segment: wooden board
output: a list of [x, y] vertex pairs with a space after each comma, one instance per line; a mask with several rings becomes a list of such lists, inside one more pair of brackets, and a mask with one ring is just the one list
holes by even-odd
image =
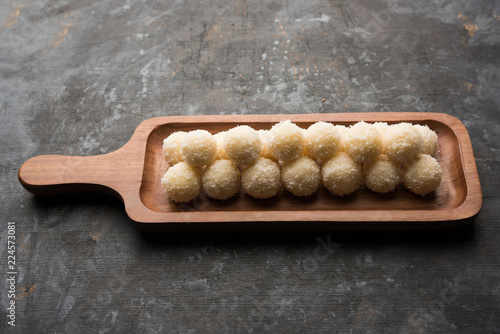
[[[46, 155], [28, 159], [19, 170], [19, 180], [27, 190], [37, 195], [51, 195], [80, 192], [108, 192], [120, 197], [124, 202], [126, 211], [137, 229], [151, 231], [255, 230], [415, 229], [441, 229], [459, 226], [469, 223], [480, 210], [482, 203], [482, 195], [470, 139], [464, 125], [453, 116], [439, 113], [338, 113], [334, 114], [198, 116], [159, 117], [147, 120], [139, 125], [129, 142], [118, 150], [104, 155], [84, 157]], [[294, 196], [282, 189], [277, 196], [267, 200], [257, 200], [240, 191], [235, 197], [225, 201], [212, 200], [202, 194], [189, 203], [177, 204], [169, 201], [160, 184], [160, 179], [168, 167], [161, 154], [163, 139], [173, 132], [204, 129], [214, 134], [244, 123], [256, 129], [269, 129], [274, 123], [288, 119], [305, 129], [314, 122], [323, 121], [344, 125], [350, 125], [362, 120], [368, 122], [384, 121], [389, 123], [408, 122], [427, 125], [438, 134], [438, 147], [435, 155], [443, 170], [443, 178], [440, 186], [434, 193], [423, 197], [411, 193], [401, 187], [389, 195], [381, 195], [366, 189], [360, 189], [351, 195], [342, 197], [331, 195], [323, 186], [312, 196], [305, 198]]]

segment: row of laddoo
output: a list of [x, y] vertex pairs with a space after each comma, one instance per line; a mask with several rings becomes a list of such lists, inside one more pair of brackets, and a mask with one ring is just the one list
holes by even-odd
[[435, 190], [441, 181], [441, 167], [433, 155], [437, 145], [437, 135], [426, 126], [407, 123], [388, 124], [382, 122], [372, 123], [359, 122], [349, 127], [318, 121], [304, 130], [288, 120], [277, 123], [269, 130], [256, 130], [246, 125], [240, 125], [214, 135], [205, 130], [195, 130], [188, 132], [174, 132], [165, 139], [163, 145], [163, 155], [170, 167], [162, 179], [162, 184], [170, 199], [176, 202], [185, 202], [194, 198], [203, 189], [208, 196], [217, 199], [226, 199], [236, 194], [241, 186], [251, 197], [266, 198], [276, 195], [282, 185], [295, 196], [306, 196], [312, 194], [322, 184], [334, 195], [347, 195], [359, 188], [362, 183], [375, 192], [386, 193], [396, 188], [401, 182], [411, 191], [422, 196]]

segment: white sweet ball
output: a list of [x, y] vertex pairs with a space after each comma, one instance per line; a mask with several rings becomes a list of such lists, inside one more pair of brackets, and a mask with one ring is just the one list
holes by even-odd
[[335, 127], [337, 130], [340, 136], [340, 141], [341, 145], [340, 146], [339, 151], [344, 151], [345, 153], [345, 142], [349, 128], [343, 125], [335, 125]]
[[204, 167], [202, 174], [202, 187], [204, 192], [211, 198], [223, 200], [228, 199], [237, 193], [240, 187], [240, 171], [234, 162], [226, 159], [219, 159]]
[[181, 147], [181, 151], [184, 161], [195, 167], [200, 167], [214, 161], [217, 153], [217, 144], [212, 134], [205, 130], [194, 130], [189, 132], [188, 132], [182, 141]]
[[278, 192], [281, 186], [281, 174], [279, 164], [269, 159], [263, 158], [262, 157], [253, 163], [245, 167], [241, 174], [241, 181], [244, 191], [249, 195], [255, 198], [263, 199], [275, 196]]
[[301, 156], [293, 160], [289, 161], [283, 163], [281, 174], [282, 182], [285, 188], [294, 195], [299, 196], [307, 196], [313, 194], [318, 188], [321, 181], [320, 168], [316, 162], [311, 158], [307, 156]]
[[270, 134], [269, 130], [265, 130], [261, 129], [262, 130], [258, 130], [258, 133], [262, 142], [262, 150], [260, 156], [274, 161], [278, 162], [278, 160], [274, 155], [273, 156], [269, 150], [269, 146]]
[[398, 163], [390, 159], [386, 155], [382, 154], [369, 163], [365, 164], [363, 169], [364, 177], [364, 181], [367, 188], [378, 193], [387, 193], [392, 191], [401, 183], [401, 172]]
[[270, 131], [269, 150], [273, 156], [282, 161], [288, 161], [297, 158], [303, 153], [304, 147], [303, 129], [302, 129], [289, 120], [278, 122], [273, 126]]
[[321, 162], [333, 156], [340, 150], [342, 143], [342, 138], [339, 129], [330, 123], [324, 122], [316, 122], [307, 128], [304, 134], [306, 154], [315, 160]]
[[181, 151], [181, 147], [182, 141], [186, 135], [187, 132], [179, 131], [171, 133], [168, 137], [164, 139], [162, 148], [162, 152], [165, 160], [170, 166], [172, 166], [179, 162], [183, 161]]
[[351, 126], [346, 134], [345, 143], [345, 152], [355, 161], [359, 163], [366, 163], [371, 161], [381, 154], [383, 150], [383, 140], [377, 129], [368, 123], [361, 121]]
[[419, 130], [410, 124], [405, 122], [392, 125], [388, 128], [384, 135], [385, 154], [389, 156], [392, 159], [401, 162], [406, 162], [410, 161], [420, 154], [423, 150], [424, 142]]
[[438, 161], [432, 156], [425, 154], [419, 154], [412, 162], [405, 165], [403, 169], [403, 182], [405, 187], [413, 193], [423, 196], [436, 190], [440, 184], [442, 179], [442, 170]]
[[427, 154], [433, 156], [435, 152], [437, 146], [438, 140], [437, 134], [426, 125], [415, 124], [414, 127], [417, 128], [422, 136], [423, 140], [423, 147], [422, 154]]
[[323, 163], [321, 169], [322, 183], [332, 194], [341, 196], [350, 194], [359, 188], [363, 181], [362, 166], [356, 162], [348, 155], [344, 152], [340, 152]]
[[226, 131], [222, 131], [213, 135], [215, 140], [216, 140], [217, 146], [216, 160], [219, 159], [229, 159], [229, 158], [226, 153], [223, 146], [223, 140], [226, 133]]
[[168, 169], [160, 181], [168, 197], [175, 202], [187, 202], [192, 200], [200, 193], [202, 184], [201, 179], [201, 174], [198, 168], [192, 166], [184, 162], [180, 162], [168, 168]]
[[379, 132], [379, 133], [383, 138], [384, 136], [386, 131], [388, 130], [389, 126], [387, 122], [376, 122], [371, 125]]
[[262, 143], [257, 131], [246, 125], [240, 125], [228, 130], [224, 137], [223, 144], [224, 149], [228, 157], [234, 162], [239, 165], [247, 165], [252, 163], [258, 159], [261, 153], [262, 147]]

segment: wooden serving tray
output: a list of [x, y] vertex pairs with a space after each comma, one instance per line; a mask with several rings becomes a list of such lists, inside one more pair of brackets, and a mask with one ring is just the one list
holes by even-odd
[[[123, 200], [126, 212], [137, 229], [149, 231], [265, 230], [414, 229], [439, 229], [455, 227], [469, 223], [482, 207], [482, 194], [470, 139], [465, 126], [456, 118], [447, 114], [402, 112], [398, 113], [355, 113], [276, 115], [184, 116], [160, 117], [147, 120], [140, 124], [129, 141], [122, 148], [107, 154], [88, 157], [47, 155], [37, 156], [26, 161], [19, 170], [18, 177], [22, 185], [35, 195], [52, 195], [80, 192], [110, 192]], [[265, 200], [257, 200], [241, 192], [227, 201], [214, 200], [201, 195], [189, 203], [177, 204], [170, 201], [163, 191], [160, 181], [168, 166], [162, 155], [163, 140], [174, 131], [188, 131], [196, 129], [204, 129], [214, 134], [242, 124], [248, 125], [256, 129], [269, 129], [276, 123], [288, 119], [304, 129], [318, 120], [349, 126], [360, 121], [371, 122], [382, 121], [390, 123], [408, 122], [427, 125], [438, 134], [438, 145], [435, 156], [442, 166], [443, 174], [441, 185], [434, 193], [423, 197], [413, 194], [401, 187], [387, 195], [381, 195], [363, 188], [348, 196], [341, 197], [332, 195], [323, 186], [313, 195], [305, 198], [294, 196], [282, 189], [276, 197]]]

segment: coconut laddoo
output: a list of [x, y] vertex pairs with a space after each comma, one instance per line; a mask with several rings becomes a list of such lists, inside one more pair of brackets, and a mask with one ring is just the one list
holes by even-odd
[[421, 135], [422, 135], [423, 141], [423, 147], [422, 154], [427, 154], [433, 156], [435, 152], [437, 146], [438, 140], [437, 134], [426, 125], [414, 124], [416, 125], [412, 125], [419, 130]]
[[274, 156], [272, 155], [268, 148], [269, 146], [270, 132], [267, 130], [260, 129], [262, 130], [258, 130], [258, 133], [260, 137], [262, 144], [262, 150], [260, 156], [277, 162], [279, 160]]
[[165, 161], [171, 166], [172, 166], [179, 162], [184, 161], [181, 152], [181, 147], [182, 141], [187, 133], [182, 131], [172, 132], [167, 138], [165, 138], [163, 142], [162, 151]]
[[284, 161], [288, 161], [296, 158], [302, 154], [304, 149], [304, 141], [303, 130], [289, 120], [285, 120], [278, 123], [273, 126], [270, 131], [269, 146], [268, 148], [272, 155], [276, 157], [279, 160]]
[[240, 187], [240, 171], [233, 161], [225, 159], [219, 159], [204, 167], [202, 174], [202, 189], [211, 198], [222, 200], [228, 199], [237, 193]]
[[281, 186], [281, 174], [279, 164], [269, 159], [263, 158], [262, 157], [253, 163], [245, 167], [241, 174], [241, 183], [244, 190], [247, 194], [255, 198], [263, 199], [271, 197], [277, 194]]
[[168, 197], [175, 202], [187, 202], [192, 200], [200, 193], [202, 184], [201, 179], [201, 174], [198, 168], [192, 166], [185, 162], [180, 162], [168, 168], [168, 169], [160, 181]]
[[339, 129], [330, 123], [320, 121], [315, 123], [308, 127], [304, 134], [305, 148], [306, 154], [315, 160], [321, 162], [333, 156], [340, 150], [342, 142], [341, 134]]
[[376, 122], [371, 125], [379, 132], [383, 139], [385, 132], [389, 127], [388, 123], [386, 122]]
[[307, 196], [313, 194], [318, 189], [321, 180], [320, 169], [319, 165], [310, 157], [306, 156], [302, 156], [290, 161], [284, 162], [282, 166], [281, 175], [282, 182], [285, 188], [294, 195], [299, 196]]
[[426, 154], [420, 154], [410, 163], [404, 166], [403, 171], [403, 182], [405, 187], [413, 193], [423, 196], [436, 190], [441, 183], [442, 175], [442, 170], [440, 165], [434, 157]]
[[349, 128], [343, 125], [335, 125], [335, 127], [338, 131], [340, 135], [341, 139], [341, 143], [340, 145], [339, 152], [342, 151], [346, 152], [345, 151], [345, 139]]
[[257, 160], [260, 155], [262, 148], [262, 143], [257, 131], [246, 125], [239, 125], [228, 130], [224, 137], [223, 144], [224, 149], [228, 157], [234, 162], [239, 165], [247, 165]]
[[374, 160], [364, 165], [363, 171], [364, 177], [364, 182], [367, 188], [378, 193], [387, 193], [393, 191], [401, 182], [401, 175], [399, 164], [388, 158], [385, 154], [380, 155]]
[[188, 132], [182, 141], [181, 147], [181, 151], [184, 161], [195, 167], [200, 167], [208, 164], [215, 160], [217, 152], [217, 144], [212, 134], [205, 130], [195, 130]]
[[383, 140], [377, 129], [370, 124], [362, 121], [351, 126], [346, 133], [345, 142], [345, 152], [355, 161], [359, 163], [366, 163], [371, 161], [381, 154], [383, 149]]
[[407, 162], [412, 160], [422, 152], [424, 143], [422, 136], [419, 130], [409, 123], [404, 122], [392, 125], [388, 128], [384, 135], [385, 154], [394, 160], [401, 162]]
[[340, 152], [323, 163], [321, 167], [321, 175], [323, 184], [332, 194], [341, 196], [350, 194], [359, 188], [363, 181], [362, 166], [356, 162], [348, 155], [344, 152]]
[[214, 139], [216, 140], [217, 146], [217, 151], [216, 155], [215, 160], [220, 159], [229, 159], [229, 158], [226, 153], [223, 146], [223, 141], [226, 131], [222, 131], [213, 135]]

